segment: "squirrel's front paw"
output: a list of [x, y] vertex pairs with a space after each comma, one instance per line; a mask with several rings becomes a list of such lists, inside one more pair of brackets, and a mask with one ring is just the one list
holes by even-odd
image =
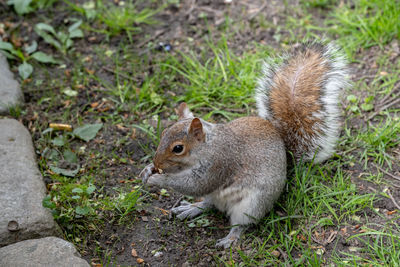
[[140, 172], [139, 177], [145, 185], [147, 183], [149, 179], [156, 171], [155, 167], [153, 163], [152, 163], [148, 165]]
[[151, 174], [153, 175], [149, 176], [146, 182], [147, 182], [147, 184], [151, 185], [155, 185], [162, 186], [163, 185], [162, 180], [163, 182], [163, 175], [161, 174]]

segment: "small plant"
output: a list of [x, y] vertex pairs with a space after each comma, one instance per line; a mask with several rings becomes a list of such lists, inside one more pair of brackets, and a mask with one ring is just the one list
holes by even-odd
[[102, 6], [101, 8], [102, 12], [98, 12], [98, 16], [99, 20], [107, 26], [108, 30], [108, 34], [112, 36], [119, 34], [124, 31], [130, 36], [132, 32], [137, 32], [141, 30], [139, 24], [153, 24], [157, 22], [153, 18], [153, 16], [162, 10], [164, 6], [154, 10], [148, 8], [138, 11], [136, 5], [130, 2], [122, 6]]
[[394, 148], [400, 144], [400, 122], [397, 118], [393, 119], [388, 115], [387, 118], [384, 122], [381, 122], [378, 126], [370, 125], [369, 130], [359, 134], [357, 137], [361, 143], [361, 147], [364, 149], [361, 153], [361, 161], [364, 161], [364, 168], [367, 169], [369, 161], [373, 160], [376, 163], [382, 166], [386, 163], [390, 169], [394, 161], [398, 161], [387, 151]]
[[39, 9], [47, 8], [53, 5], [57, 0], [10, 0], [6, 3], [13, 6], [15, 11], [18, 15], [22, 15], [33, 12]]
[[382, 48], [394, 38], [400, 39], [400, 25], [399, 21], [400, 13], [400, 6], [397, 1], [387, 0], [359, 0], [354, 2], [354, 7], [350, 3], [336, 8], [336, 9], [332, 14], [335, 19], [328, 21], [328, 25], [331, 26], [330, 31], [334, 34], [339, 34], [340, 38], [339, 41], [344, 47], [350, 55], [357, 51], [361, 47], [366, 48], [377, 45]]
[[122, 223], [127, 217], [127, 215], [136, 209], [136, 205], [141, 195], [141, 193], [139, 190], [139, 186], [135, 186], [134, 190], [128, 193], [121, 191], [119, 193], [112, 201], [112, 207], [117, 213], [118, 218], [119, 216], [119, 223]]
[[0, 52], [4, 54], [8, 59], [22, 61], [18, 68], [18, 71], [21, 78], [25, 80], [32, 74], [33, 70], [33, 66], [27, 62], [33, 59], [41, 63], [49, 63], [56, 64], [59, 62], [52, 57], [52, 56], [36, 50], [37, 50], [37, 43], [33, 40], [32, 44], [22, 50], [19, 48], [17, 48], [10, 43], [6, 42], [0, 40]]
[[347, 98], [348, 103], [349, 101], [349, 105], [347, 106], [347, 110], [348, 109], [354, 113], [360, 112], [359, 111], [358, 104], [358, 100], [356, 96], [354, 95], [348, 95]]
[[361, 104], [361, 108], [362, 110], [367, 112], [373, 110], [374, 108], [373, 102], [374, 98], [374, 96], [369, 96], [364, 99], [364, 103]]
[[55, 218], [67, 224], [75, 219], [81, 218], [85, 216], [91, 216], [96, 217], [95, 210], [97, 206], [95, 196], [92, 195], [96, 190], [96, 186], [91, 183], [83, 184], [68, 183], [66, 180], [62, 180], [52, 186], [50, 194], [45, 197], [42, 202], [43, 206], [50, 209]]
[[95, 18], [97, 14], [96, 5], [97, 4], [93, 1], [89, 1], [82, 4], [76, 4], [71, 2], [67, 0], [64, 0], [65, 3], [69, 5], [72, 9], [86, 17], [89, 20], [91, 20]]
[[53, 46], [63, 54], [66, 55], [71, 48], [73, 44], [73, 39], [77, 38], [81, 38], [84, 36], [82, 30], [79, 28], [83, 21], [78, 20], [68, 28], [66, 32], [58, 31], [57, 33], [51, 25], [44, 23], [40, 23], [36, 24], [34, 29], [36, 33], [44, 39], [44, 41]]
[[[50, 141], [48, 146], [44, 149], [42, 153], [42, 157], [46, 160], [50, 170], [54, 173], [60, 175], [71, 177], [75, 177], [78, 173], [80, 169], [80, 165], [78, 164], [77, 155], [69, 148], [69, 144], [74, 138], [78, 138], [87, 142], [93, 139], [101, 128], [103, 124], [88, 124], [77, 128], [72, 132], [66, 132], [62, 134], [54, 136]], [[45, 136], [48, 132], [49, 133], [53, 132], [53, 128], [49, 128], [45, 130], [41, 133]]]

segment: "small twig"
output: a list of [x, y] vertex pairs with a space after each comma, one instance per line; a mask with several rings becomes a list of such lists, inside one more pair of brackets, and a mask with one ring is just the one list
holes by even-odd
[[188, 10], [184, 13], [184, 16], [190, 15], [195, 8], [195, 4], [196, 0], [192, 0], [190, 4], [190, 6]]
[[169, 29], [167, 28], [165, 28], [157, 32], [149, 38], [139, 43], [137, 46], [139, 48], [143, 46], [147, 43], [154, 40], [155, 39], [164, 33]]
[[[385, 96], [382, 100], [380, 105], [381, 105], [375, 112], [368, 117], [368, 120], [370, 120], [380, 113], [381, 112], [400, 102], [400, 93], [399, 93], [392, 97], [394, 100], [386, 102], [386, 100], [388, 97], [389, 96]], [[397, 88], [396, 87], [393, 91], [397, 90]], [[382, 106], [383, 105], [385, 106]]]
[[217, 15], [217, 16], [223, 14], [223, 11], [217, 10], [215, 10], [209, 7], [203, 6], [202, 7], [198, 7], [198, 9], [209, 13], [213, 13]]
[[[171, 210], [177, 206], [181, 201], [183, 198], [183, 196], [181, 196], [174, 204], [171, 208]], [[169, 219], [171, 219], [173, 215], [172, 214], [172, 210], [169, 214]]]
[[379, 113], [385, 110], [386, 110], [392, 106], [400, 102], [400, 98], [398, 98], [400, 95], [400, 94], [399, 94], [395, 96], [396, 98], [391, 102], [390, 102], [384, 106], [381, 107], [368, 118], [369, 121], [371, 119]]
[[120, 73], [112, 69], [105, 66], [103, 66], [102, 69], [109, 72], [120, 76], [124, 78], [128, 79], [132, 81], [136, 81], [135, 79], [126, 75], [122, 73]]
[[[385, 95], [381, 100], [379, 104], [379, 106], [382, 106], [386, 104], [391, 101], [386, 101], [390, 98], [391, 98], [391, 94], [396, 91], [396, 90], [400, 88], [400, 83], [392, 89], [391, 93]], [[393, 97], [392, 98], [397, 98], [400, 94], [400, 93], [398, 94]]]
[[400, 182], [400, 177], [390, 173], [386, 171], [377, 165], [375, 164], [373, 165], [379, 170], [386, 174], [394, 179], [399, 180]]
[[396, 206], [399, 211], [400, 209], [400, 205], [399, 205], [391, 194], [389, 190], [388, 189], [387, 193], [390, 198], [395, 206]]
[[279, 247], [277, 247], [277, 250], [280, 252], [284, 259], [284, 262], [288, 262], [288, 257], [286, 253]]
[[[288, 258], [287, 253], [286, 253], [278, 246], [277, 245], [277, 249], [283, 257], [285, 262], [288, 262]], [[278, 243], [274, 240], [271, 241], [276, 245]]]
[[51, 87], [41, 87], [39, 88], [27, 90], [24, 90], [24, 93], [33, 93], [37, 92], [46, 91], [52, 90], [55, 88]]
[[248, 20], [252, 20], [254, 18], [262, 11], [267, 7], [267, 0], [258, 10], [251, 15], [249, 16]]

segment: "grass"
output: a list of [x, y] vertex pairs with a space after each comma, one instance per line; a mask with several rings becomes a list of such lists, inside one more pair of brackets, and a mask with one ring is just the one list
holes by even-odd
[[368, 48], [372, 46], [378, 46], [382, 49], [388, 43], [395, 38], [400, 39], [400, 25], [398, 22], [400, 15], [400, 7], [396, 1], [388, 0], [381, 1], [377, 0], [369, 1], [365, 0], [355, 1], [355, 5], [354, 7], [349, 3], [339, 7], [333, 11], [333, 20], [327, 23], [331, 28], [332, 33], [342, 37], [339, 39], [341, 44], [346, 51], [353, 52], [360, 48]]
[[[77, 38], [73, 43], [58, 66], [36, 65], [31, 81], [27, 80], [21, 85], [31, 98], [28, 108], [15, 108], [11, 116], [18, 117], [30, 127], [39, 157], [39, 167], [48, 185], [48, 194], [43, 204], [50, 209], [63, 231], [64, 237], [78, 246], [83, 254], [93, 249], [104, 265], [113, 264], [116, 259], [115, 243], [108, 248], [92, 237], [101, 235], [107, 225], [125, 228], [133, 227], [144, 206], [155, 198], [169, 197], [165, 191], [148, 193], [135, 178], [139, 169], [151, 160], [164, 125], [177, 119], [173, 110], [179, 102], [186, 101], [197, 114], [210, 121], [224, 122], [237, 117], [255, 113], [253, 91], [263, 59], [276, 54], [291, 43], [296, 43], [301, 35], [309, 38], [324, 36], [338, 40], [354, 62], [354, 69], [371, 68], [372, 78], [361, 71], [344, 98], [345, 123], [337, 154], [326, 163], [315, 165], [304, 163], [297, 165], [290, 173], [287, 187], [274, 209], [245, 235], [240, 247], [223, 253], [214, 250], [212, 242], [208, 242], [207, 253], [211, 254], [215, 264], [229, 266], [319, 266], [324, 265], [347, 266], [398, 266], [400, 255], [398, 213], [388, 214], [396, 209], [384, 210], [378, 202], [390, 197], [380, 186], [392, 188], [393, 184], [376, 167], [389, 172], [397, 171], [400, 126], [397, 114], [399, 110], [395, 104], [367, 120], [386, 100], [397, 99], [400, 63], [392, 54], [391, 43], [399, 40], [399, 5], [394, 1], [369, 1], [359, 0], [341, 5], [335, 1], [301, 1], [301, 7], [285, 5], [288, 15], [285, 21], [276, 25], [261, 12], [249, 27], [244, 21], [229, 20], [229, 25], [213, 27], [211, 21], [206, 21], [208, 35], [200, 40], [189, 41], [184, 45], [185, 51], [164, 52], [155, 50], [158, 40], [142, 36], [144, 40], [149, 40], [138, 53], [135, 46], [145, 27], [160, 27], [155, 16], [174, 3], [165, 1], [134, 4], [130, 1], [119, 5], [104, 1], [82, 4], [75, 4], [67, 1], [53, 3], [56, 8], [67, 10], [68, 16], [81, 19], [84, 38], [94, 35], [103, 41], [91, 45], [87, 51], [78, 47], [88, 44]], [[87, 143], [68, 131], [47, 131], [49, 122], [68, 123], [75, 129], [80, 126], [103, 123], [102, 128]], [[235, 43], [236, 34], [256, 31], [260, 25], [272, 33], [271, 46], [249, 43], [244, 50]], [[198, 219], [186, 223], [176, 222], [176, 227], [216, 229], [215, 220], [222, 219], [220, 214], [208, 213]], [[195, 265], [203, 259], [202, 250], [186, 257]], [[329, 18], [318, 26], [315, 11], [321, 12]], [[58, 59], [60, 53], [39, 41], [39, 48], [52, 51]], [[54, 171], [53, 165], [67, 171], [77, 171], [69, 176]], [[376, 68], [370, 66], [368, 51], [381, 51], [373, 55]], [[212, 34], [220, 30], [218, 39]], [[171, 235], [165, 228], [163, 236]], [[96, 243], [94, 248], [89, 246], [90, 241]], [[196, 236], [200, 242], [203, 236]]]

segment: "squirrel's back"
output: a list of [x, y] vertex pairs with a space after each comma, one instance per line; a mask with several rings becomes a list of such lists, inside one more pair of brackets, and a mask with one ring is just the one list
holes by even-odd
[[328, 158], [333, 152], [340, 130], [340, 111], [338, 104], [340, 91], [347, 85], [347, 74], [346, 61], [337, 48], [332, 44], [325, 45], [314, 42], [302, 45], [286, 56], [281, 64], [271, 64], [265, 63], [263, 67], [263, 76], [259, 79], [256, 91], [256, 98], [259, 116], [266, 119], [270, 120], [277, 129], [285, 143], [287, 150], [292, 152], [296, 160], [302, 159], [309, 160], [315, 158], [315, 162], [320, 162]]

